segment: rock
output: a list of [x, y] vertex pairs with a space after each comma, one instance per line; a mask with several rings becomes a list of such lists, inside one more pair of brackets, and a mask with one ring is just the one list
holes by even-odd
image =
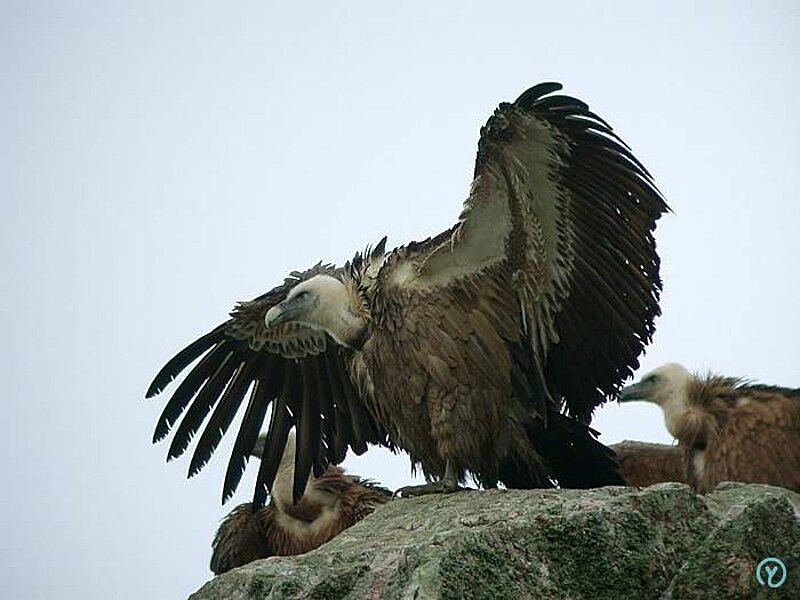
[[[393, 501], [319, 549], [301, 556], [260, 560], [213, 579], [191, 596], [191, 600], [310, 599], [512, 598], [571, 599], [677, 598], [800, 598], [800, 494], [764, 485], [725, 483], [706, 496], [696, 495], [684, 484], [669, 483], [643, 488], [612, 487], [590, 490], [477, 491]], [[784, 561], [788, 575], [780, 589], [759, 585], [754, 574], [759, 561], [774, 556]], [[778, 584], [779, 573], [771, 581]]]

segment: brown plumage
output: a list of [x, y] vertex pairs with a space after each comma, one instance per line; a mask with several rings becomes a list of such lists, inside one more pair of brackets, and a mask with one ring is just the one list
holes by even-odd
[[663, 409], [667, 428], [677, 440], [682, 450], [688, 482], [700, 493], [710, 492], [721, 480], [770, 484], [800, 491], [800, 389], [753, 384], [741, 379], [713, 375], [699, 376], [690, 373], [678, 364], [667, 364], [651, 372], [638, 383], [625, 388], [620, 397], [621, 401], [639, 400], [653, 402]]
[[169, 458], [181, 455], [210, 412], [190, 465], [191, 476], [207, 462], [252, 387], [223, 486], [223, 499], [235, 489], [264, 419], [270, 420], [254, 501], [262, 504], [273, 481], [289, 429], [297, 427], [297, 467], [292, 496], [300, 498], [310, 468], [318, 476], [343, 459], [348, 447], [360, 454], [369, 443], [404, 449], [434, 484], [405, 492], [453, 491], [468, 473], [485, 486], [533, 487], [550, 486], [586, 487], [622, 482], [612, 453], [596, 440], [588, 425], [593, 408], [618, 391], [653, 332], [660, 286], [653, 231], [666, 206], [647, 171], [607, 123], [576, 98], [552, 94], [562, 86], [545, 82], [526, 91], [513, 103], [502, 103], [481, 131], [472, 187], [456, 225], [439, 235], [385, 252], [385, 240], [340, 269], [320, 264], [306, 272], [295, 273], [279, 287], [234, 309], [232, 318], [181, 351], [157, 374], [146, 395], [153, 396], [196, 359], [200, 359], [170, 397], [156, 428], [155, 441], [164, 437], [183, 413], [169, 449]]
[[621, 472], [627, 484], [633, 486], [644, 487], [663, 482], [687, 482], [682, 450], [677, 446], [626, 440], [618, 444], [609, 446], [614, 452], [619, 463]]
[[[237, 506], [222, 521], [212, 544], [211, 569], [216, 575], [261, 558], [302, 554], [318, 547], [370, 514], [378, 507], [391, 499], [391, 492], [368, 481], [346, 473], [339, 467], [331, 466], [319, 477], [310, 476], [303, 495], [296, 504], [292, 500], [292, 490], [295, 453], [295, 437], [290, 434], [273, 487], [271, 502], [266, 507], [248, 503]], [[264, 442], [263, 436], [256, 445], [257, 453]]]

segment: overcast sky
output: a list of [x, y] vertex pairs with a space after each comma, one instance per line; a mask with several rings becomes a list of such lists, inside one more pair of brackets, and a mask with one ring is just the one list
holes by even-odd
[[[140, 3], [8, 2], [0, 3], [0, 176], [4, 411], [1, 579], [4, 598], [181, 598], [208, 579], [209, 544], [220, 516], [252, 492], [252, 467], [231, 504], [219, 506], [229, 438], [202, 475], [186, 482], [187, 460], [164, 465], [165, 445], [150, 446], [151, 431], [166, 398], [141, 399], [153, 374], [176, 350], [222, 320], [233, 303], [270, 289], [289, 271], [323, 259], [339, 262], [388, 233], [390, 247], [436, 233], [453, 223], [468, 189], [479, 128], [497, 104], [541, 80], [558, 80], [610, 122], [650, 169], [674, 210], [657, 228], [665, 288], [657, 335], [643, 360], [643, 370], [667, 361], [800, 387], [798, 298], [800, 202], [796, 189], [800, 146], [800, 20], [796, 1], [777, 2], [631, 3], [493, 3], [402, 3], [372, 2]], [[632, 405], [600, 409], [594, 424], [607, 444], [626, 439], [669, 441], [656, 407]], [[411, 482], [407, 460], [375, 450], [345, 466], [394, 487]]]

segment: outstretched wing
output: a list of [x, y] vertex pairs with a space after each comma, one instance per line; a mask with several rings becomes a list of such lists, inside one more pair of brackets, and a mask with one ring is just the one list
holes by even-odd
[[[418, 249], [429, 252], [418, 269], [416, 281], [426, 287], [472, 285], [479, 277], [510, 270], [520, 309], [520, 325], [529, 341], [540, 380], [552, 394], [564, 397], [571, 414], [587, 420], [595, 407], [638, 367], [637, 357], [653, 334], [661, 283], [653, 232], [656, 220], [668, 209], [651, 176], [609, 125], [580, 100], [562, 95], [548, 95], [562, 88], [558, 83], [543, 83], [524, 92], [513, 104], [503, 102], [481, 130], [474, 181], [457, 226]], [[489, 269], [502, 261], [508, 269]]]
[[189, 468], [189, 477], [200, 471], [210, 458], [247, 396], [246, 408], [227, 469], [223, 490], [223, 503], [231, 496], [237, 487], [270, 407], [269, 422], [254, 498], [254, 504], [262, 505], [274, 480], [290, 429], [296, 426], [297, 438], [294, 489], [295, 501], [302, 495], [310, 469], [320, 476], [329, 463], [337, 464], [344, 459], [348, 446], [359, 455], [365, 451], [368, 443], [389, 445], [384, 432], [375, 422], [350, 379], [341, 348], [323, 333], [295, 324], [289, 324], [267, 329], [264, 323], [265, 312], [284, 299], [294, 285], [319, 273], [336, 274], [332, 266], [319, 264], [303, 273], [294, 272], [282, 285], [251, 301], [239, 304], [231, 314], [231, 318], [183, 349], [160, 370], [147, 391], [147, 398], [158, 394], [177, 376], [199, 358], [172, 394], [156, 425], [153, 441], [157, 442], [166, 436], [182, 415], [168, 451], [168, 460], [183, 454], [207, 417], [211, 414], [196, 446]]

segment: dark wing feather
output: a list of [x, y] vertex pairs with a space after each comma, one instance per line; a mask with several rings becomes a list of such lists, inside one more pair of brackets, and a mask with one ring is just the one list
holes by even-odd
[[189, 468], [189, 477], [199, 472], [211, 457], [242, 405], [249, 388], [250, 394], [226, 473], [223, 489], [223, 503], [232, 495], [240, 480], [269, 408], [271, 415], [263, 459], [259, 469], [254, 501], [262, 505], [274, 479], [290, 429], [296, 426], [298, 439], [295, 479], [295, 498], [301, 496], [311, 467], [320, 474], [331, 462], [342, 461], [349, 445], [357, 454], [365, 451], [367, 443], [388, 444], [386, 436], [377, 425], [350, 380], [345, 357], [337, 345], [323, 333], [291, 323], [267, 330], [263, 317], [271, 307], [283, 300], [294, 285], [319, 273], [338, 274], [332, 267], [320, 264], [302, 273], [296, 272], [281, 285], [252, 301], [239, 304], [231, 314], [232, 318], [182, 350], [162, 368], [148, 390], [148, 396], [159, 393], [166, 385], [198, 359], [167, 403], [156, 425], [154, 442], [164, 438], [176, 422], [181, 419], [170, 444], [168, 460], [182, 455], [207, 418], [205, 428], [199, 437]]
[[291, 395], [291, 390], [298, 386], [298, 376], [297, 369], [293, 367], [287, 369], [281, 392], [272, 405], [272, 412], [259, 468], [253, 502], [261, 506], [266, 500], [268, 491], [276, 476], [293, 421], [292, 417], [287, 406], [287, 400]]
[[186, 449], [206, 417], [230, 382], [234, 374], [241, 366], [242, 356], [234, 350], [229, 350], [214, 370], [194, 400], [190, 405], [173, 437], [168, 454], [168, 460], [181, 456]]
[[217, 344], [198, 364], [180, 384], [164, 408], [156, 426], [153, 437], [153, 443], [158, 442], [168, 434], [171, 428], [186, 408], [189, 403], [210, 377], [210, 365], [219, 365], [220, 360], [231, 350], [223, 344]]
[[638, 366], [638, 356], [652, 337], [661, 287], [658, 258], [653, 237], [655, 222], [668, 208], [647, 170], [606, 121], [593, 113], [585, 102], [565, 95], [551, 95], [562, 86], [545, 82], [526, 91], [512, 104], [502, 103], [481, 131], [472, 188], [457, 225], [437, 238], [408, 246], [406, 256], [418, 262], [418, 278], [407, 284], [431, 287], [467, 286], [505, 271], [491, 268], [501, 262], [510, 267], [520, 312], [520, 326], [527, 339], [537, 380], [545, 385], [544, 395], [565, 399], [570, 414], [587, 421], [593, 408], [618, 390], [619, 386]]
[[239, 366], [229, 385], [223, 394], [211, 418], [203, 431], [191, 460], [189, 470], [189, 477], [193, 476], [203, 468], [210, 458], [229, 426], [237, 412], [248, 390], [254, 381], [253, 374], [259, 361], [253, 360], [249, 362], [242, 362]]
[[[333, 449], [335, 438], [335, 422], [333, 408], [334, 404], [334, 400], [332, 396], [332, 386], [327, 386], [317, 385], [317, 396], [321, 420], [322, 434], [319, 439], [323, 445], [319, 455], [324, 458], [326, 462], [336, 464]], [[327, 361], [323, 360], [314, 360], [311, 365], [314, 372], [313, 375], [315, 381], [329, 381], [329, 373], [327, 369]], [[321, 475], [323, 471], [321, 462], [317, 461], [315, 464], [315, 476]]]
[[569, 140], [569, 157], [559, 179], [573, 202], [574, 254], [578, 258], [568, 294], [555, 316], [555, 329], [560, 332], [559, 344], [553, 345], [547, 362], [546, 376], [553, 389], [568, 399], [568, 408], [573, 415], [588, 421], [592, 410], [605, 396], [613, 395], [638, 366], [638, 357], [654, 333], [654, 320], [660, 313], [658, 302], [661, 288], [659, 272], [660, 263], [653, 236], [656, 221], [668, 208], [649, 173], [607, 123], [591, 113], [578, 113], [562, 107], [558, 111], [533, 109]]
[[516, 101], [517, 104], [524, 108], [530, 108], [535, 102], [540, 101], [541, 97], [551, 93], [562, 89], [562, 85], [557, 82], [544, 82], [533, 86], [521, 94]]
[[[274, 399], [281, 381], [281, 374], [272, 372], [265, 368], [252, 390], [249, 402], [231, 454], [223, 486], [222, 503], [226, 502], [238, 485], [240, 481], [247, 463], [247, 458], [252, 452], [254, 448], [269, 405]], [[276, 370], [280, 371], [280, 365]], [[274, 366], [272, 361], [269, 365]]]
[[[302, 377], [307, 384], [303, 386], [300, 406], [296, 413], [296, 434], [297, 444], [295, 456], [295, 473], [308, 473], [314, 463], [314, 459], [320, 447], [320, 411], [314, 375], [310, 361], [304, 361], [301, 367]], [[305, 488], [305, 478], [294, 477], [293, 501], [297, 502], [302, 495]]]
[[153, 397], [159, 393], [181, 372], [190, 364], [209, 349], [223, 339], [227, 323], [223, 323], [205, 335], [190, 344], [172, 358], [157, 374], [150, 385], [146, 393], [146, 398]]
[[350, 418], [350, 413], [346, 401], [345, 393], [340, 380], [340, 375], [333, 353], [326, 355], [327, 360], [325, 364], [326, 373], [325, 377], [331, 384], [329, 389], [334, 403], [334, 442], [331, 462], [339, 465], [344, 459], [348, 445], [353, 436]]

